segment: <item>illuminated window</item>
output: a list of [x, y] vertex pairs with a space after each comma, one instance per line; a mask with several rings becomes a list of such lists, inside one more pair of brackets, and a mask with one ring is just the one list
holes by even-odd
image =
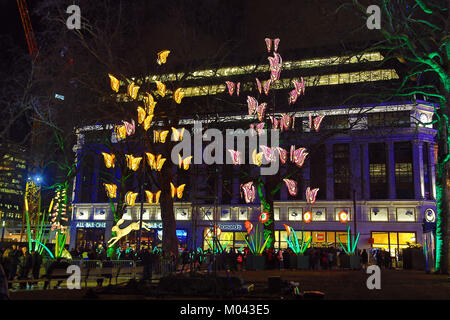
[[312, 221], [325, 221], [327, 220], [326, 213], [326, 208], [314, 208], [310, 211], [312, 211]]
[[300, 221], [302, 220], [302, 216], [303, 212], [302, 208], [288, 208], [288, 220], [291, 221]]
[[386, 208], [381, 208], [375, 207], [370, 209], [370, 221], [376, 222], [379, 221], [389, 221], [388, 214], [388, 209]]
[[176, 220], [189, 220], [190, 218], [189, 209], [187, 208], [177, 208], [176, 211]]
[[349, 222], [350, 220], [351, 222], [351, 212], [350, 208], [335, 208], [335, 221], [340, 221], [339, 214], [342, 210], [343, 211], [347, 212]]
[[372, 232], [371, 235], [374, 241], [372, 245], [373, 248], [377, 248], [384, 249], [390, 252], [391, 257], [398, 257], [401, 250], [408, 247], [408, 245], [416, 243], [416, 233], [400, 232]]
[[416, 220], [415, 208], [397, 208], [397, 221], [402, 222], [415, 222]]

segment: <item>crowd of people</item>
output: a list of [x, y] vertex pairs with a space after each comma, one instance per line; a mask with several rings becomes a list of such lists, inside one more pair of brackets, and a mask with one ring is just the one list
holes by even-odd
[[[128, 246], [123, 248], [119, 247], [116, 252], [117, 260], [132, 260], [136, 266], [143, 266], [143, 279], [152, 279], [152, 273], [184, 272], [202, 270], [210, 272], [214, 270], [234, 272], [246, 270], [246, 261], [251, 254], [249, 248], [227, 248], [214, 255], [210, 249], [204, 251], [199, 248], [195, 249], [181, 248], [179, 256], [172, 254], [168, 256], [157, 248], [145, 247], [138, 251]], [[11, 247], [0, 249], [0, 263], [8, 281], [19, 280], [19, 289], [32, 288], [36, 285], [36, 280], [42, 277], [47, 278], [43, 289], [47, 288], [53, 270], [67, 267], [68, 263], [62, 259], [58, 259], [46, 265], [42, 275], [43, 257], [35, 251], [30, 253], [27, 246], [20, 247], [14, 243]], [[346, 254], [342, 249], [334, 248], [308, 248], [303, 255], [308, 256], [310, 270], [329, 270], [343, 268], [342, 260]], [[296, 255], [290, 248], [283, 249], [270, 248], [263, 251], [265, 269], [296, 269], [295, 260], [290, 258]], [[102, 261], [102, 268], [113, 267], [111, 260], [108, 256], [105, 244], [101, 243], [89, 248], [79, 248], [72, 250], [70, 254], [73, 260], [89, 260]], [[386, 268], [392, 268], [392, 259], [389, 252], [381, 248], [368, 253], [365, 249], [357, 252], [361, 259], [361, 264], [364, 269], [371, 263]], [[111, 281], [112, 274], [104, 275]], [[98, 284], [102, 286], [102, 280]], [[59, 281], [58, 286], [63, 281]]]

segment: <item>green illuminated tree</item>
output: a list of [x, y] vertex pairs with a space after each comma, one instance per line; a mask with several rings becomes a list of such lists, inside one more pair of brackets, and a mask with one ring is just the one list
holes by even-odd
[[366, 2], [354, 0], [352, 5], [346, 5], [353, 10], [357, 8], [357, 12], [361, 12], [364, 22], [362, 28], [366, 28], [367, 6], [377, 4], [381, 9], [381, 30], [370, 30], [366, 32], [380, 32], [380, 41], [371, 46], [367, 50], [380, 50], [385, 57], [384, 63], [397, 63], [402, 75], [401, 85], [392, 91], [387, 90], [380, 94], [387, 100], [394, 97], [405, 97], [412, 100], [421, 99], [436, 103], [435, 112], [434, 126], [438, 131], [437, 137], [438, 149], [436, 191], [437, 191], [436, 272], [448, 273], [448, 219], [449, 211], [447, 182], [449, 174], [450, 147], [449, 131], [450, 67], [449, 63], [450, 57], [450, 16], [450, 0], [403, 0], [391, 1], [387, 0]]

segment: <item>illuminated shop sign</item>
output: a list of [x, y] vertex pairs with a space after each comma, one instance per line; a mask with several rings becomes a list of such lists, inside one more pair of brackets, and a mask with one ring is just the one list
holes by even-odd
[[223, 231], [243, 231], [244, 229], [242, 224], [234, 223], [226, 223], [228, 224], [222, 223], [217, 223], [218, 227]]
[[77, 228], [106, 228], [106, 222], [77, 222], [76, 227]]

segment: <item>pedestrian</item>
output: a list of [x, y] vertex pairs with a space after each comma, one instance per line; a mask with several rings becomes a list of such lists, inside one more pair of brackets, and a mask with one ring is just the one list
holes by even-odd
[[21, 248], [21, 252], [19, 254], [18, 276], [18, 278], [21, 281], [19, 285], [20, 289], [24, 289], [28, 287], [29, 287], [29, 283], [24, 281], [29, 279], [29, 274], [31, 270], [32, 266], [32, 259], [30, 254], [26, 246], [25, 246]]
[[366, 250], [367, 249], [363, 249], [362, 253], [361, 254], [361, 259], [362, 265], [364, 270], [366, 270], [368, 266], [368, 254]]
[[286, 249], [282, 252], [283, 262], [283, 268], [287, 270], [290, 269], [290, 256], [289, 251], [290, 250]]
[[[9, 268], [8, 266], [9, 272], [8, 279], [9, 281], [13, 281], [15, 279], [18, 267], [19, 261], [19, 256], [20, 254], [18, 250], [17, 251], [17, 247], [14, 243], [14, 245], [12, 245], [12, 249], [8, 257], [8, 262]], [[9, 288], [12, 288], [12, 282], [9, 282]]]

